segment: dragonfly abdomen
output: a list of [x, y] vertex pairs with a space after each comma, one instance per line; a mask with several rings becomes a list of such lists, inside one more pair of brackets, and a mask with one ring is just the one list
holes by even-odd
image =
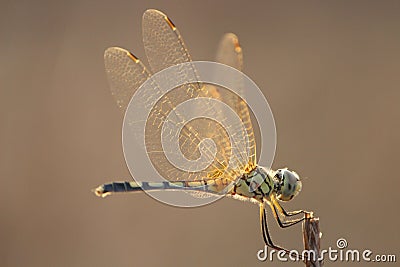
[[118, 193], [132, 192], [143, 191], [163, 191], [167, 190], [172, 191], [178, 190], [193, 191], [198, 191], [210, 193], [215, 194], [224, 194], [223, 189], [229, 184], [229, 180], [220, 178], [216, 178], [218, 179], [214, 179], [195, 181], [181, 181], [167, 182], [169, 181], [161, 182], [134, 182], [136, 181], [128, 182], [127, 181], [121, 182], [113, 182], [101, 185], [94, 190], [97, 196], [105, 197], [111, 194]]

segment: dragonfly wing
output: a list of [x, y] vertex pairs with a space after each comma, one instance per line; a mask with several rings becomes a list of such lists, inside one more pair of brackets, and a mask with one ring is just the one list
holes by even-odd
[[242, 49], [240, 46], [238, 38], [235, 34], [231, 33], [226, 33], [222, 38], [220, 41], [217, 52], [216, 58], [217, 62], [219, 62], [227, 65], [237, 69], [237, 70], [242, 71], [243, 67], [243, 54]]
[[170, 19], [164, 14], [158, 10], [150, 9], [144, 13], [142, 21], [143, 39], [145, 50], [151, 69], [155, 73], [171, 66], [192, 61], [190, 55], [178, 30]]
[[110, 87], [111, 92], [120, 108], [125, 111], [133, 95], [136, 91], [151, 75], [141, 61], [128, 51], [122, 48], [116, 47], [110, 47], [105, 51], [104, 55], [105, 67]]
[[[225, 119], [217, 105], [211, 99], [208, 104], [204, 105], [204, 100], [200, 106], [199, 102], [192, 102], [191, 109], [199, 111], [199, 114], [206, 114], [214, 119], [200, 118], [184, 122], [188, 131], [187, 135], [179, 137], [180, 148], [175, 153], [181, 153], [187, 158], [194, 161], [202, 156], [207, 160], [214, 162], [202, 173], [209, 177], [217, 177], [224, 173], [224, 177], [230, 177], [231, 180], [235, 180], [241, 173], [241, 169], [228, 170], [229, 161], [231, 154], [231, 150], [230, 139], [225, 128], [218, 123]], [[178, 30], [169, 18], [164, 14], [156, 10], [149, 10], [144, 13], [143, 20], [143, 38], [146, 54], [152, 71], [156, 72], [177, 64], [191, 62], [191, 58], [182, 38]], [[213, 86], [205, 85], [198, 83], [183, 85], [168, 93], [166, 97], [170, 99], [174, 107], [189, 100], [200, 97], [212, 99], [220, 99], [220, 96]], [[162, 145], [158, 140], [161, 133], [161, 128], [157, 126], [148, 131], [150, 134], [147, 139], [150, 146], [150, 155], [151, 160], [161, 167], [167, 165], [166, 159], [162, 153]], [[165, 170], [172, 170], [168, 173], [168, 177], [181, 177], [175, 169], [162, 167]], [[209, 142], [200, 142], [205, 139], [212, 140], [217, 150], [215, 155]], [[191, 172], [189, 176], [199, 179], [204, 178], [204, 175], [195, 175]], [[194, 75], [198, 77], [194, 66], [189, 75]], [[202, 153], [198, 147], [205, 146], [206, 152]], [[247, 163], [248, 157], [244, 160], [237, 161]], [[166, 111], [167, 114], [173, 111]], [[175, 112], [175, 115], [180, 115]]]
[[[248, 144], [247, 148], [242, 150], [243, 152], [247, 151], [248, 155], [250, 156], [248, 160], [248, 168], [253, 168], [256, 164], [256, 145], [255, 138], [251, 121], [249, 109], [245, 101], [236, 94], [227, 90], [225, 90], [220, 92], [222, 98], [224, 102], [234, 109], [239, 116], [247, 132], [248, 139]], [[243, 65], [243, 51], [239, 43], [238, 38], [235, 34], [231, 33], [226, 33], [222, 38], [219, 44], [216, 57], [217, 62], [222, 63], [237, 69], [237, 70], [242, 71]], [[234, 81], [240, 86], [237, 87], [241, 88], [240, 94], [245, 95], [243, 88], [243, 80]], [[245, 158], [244, 154], [241, 158]]]

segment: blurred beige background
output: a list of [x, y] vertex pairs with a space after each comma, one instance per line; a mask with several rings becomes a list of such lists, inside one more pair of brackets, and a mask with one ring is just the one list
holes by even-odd
[[[103, 51], [110, 46], [117, 45], [127, 48], [143, 59], [144, 53], [141, 38], [141, 16], [147, 8], [157, 8], [169, 15], [182, 33], [194, 59], [213, 60], [219, 38], [226, 32], [234, 32], [239, 36], [245, 55], [245, 71], [263, 90], [274, 113], [277, 126], [278, 142], [274, 168], [288, 166], [306, 177], [301, 194], [286, 208], [312, 210], [321, 219], [322, 246], [336, 248], [336, 240], [342, 237], [347, 239], [350, 248], [371, 249], [374, 253], [399, 254], [398, 212], [400, 180], [398, 173], [400, 126], [399, 122], [400, 78], [400, 1], [266, 1], [262, 2], [240, 1], [105, 1], [3, 1], [0, 10], [0, 121], [0, 175], [1, 183], [0, 206], [0, 266], [288, 266], [286, 262], [257, 262], [256, 252], [263, 247], [256, 205], [225, 199], [201, 208], [185, 209], [166, 206], [143, 194], [119, 196], [104, 199], [96, 198], [90, 190], [103, 182], [129, 178], [122, 153], [121, 138], [122, 115], [110, 94], [103, 66]], [[270, 223], [274, 241], [289, 248], [302, 248], [301, 226], [281, 231], [272, 219]], [[327, 262], [326, 266], [362, 266], [366, 264], [333, 263]]]

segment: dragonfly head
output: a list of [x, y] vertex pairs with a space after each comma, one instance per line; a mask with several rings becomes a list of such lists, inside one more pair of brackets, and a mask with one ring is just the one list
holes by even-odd
[[276, 181], [275, 186], [275, 187], [277, 194], [277, 198], [282, 201], [288, 201], [294, 198], [301, 191], [302, 185], [302, 184], [299, 177], [297, 173], [293, 171], [289, 171], [288, 169], [278, 169], [275, 176]]

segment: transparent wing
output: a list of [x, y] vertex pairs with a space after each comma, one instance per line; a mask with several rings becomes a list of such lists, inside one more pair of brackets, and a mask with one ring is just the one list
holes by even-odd
[[106, 50], [104, 54], [105, 68], [110, 87], [111, 92], [115, 99], [119, 108], [125, 111], [133, 95], [136, 91], [151, 75], [150, 73], [139, 59], [125, 49], [117, 47], [111, 47]]
[[[189, 160], [194, 160], [200, 158], [199, 146], [201, 140], [208, 138], [212, 139], [216, 145], [217, 153], [213, 164], [203, 172], [209, 177], [215, 177], [226, 171], [232, 176], [229, 179], [233, 180], [243, 173], [249, 161], [248, 156], [236, 158], [235, 162], [238, 169], [227, 170], [228, 165], [232, 150], [232, 145], [226, 130], [218, 122], [223, 121], [225, 119], [221, 111], [211, 105], [196, 106], [194, 103], [193, 109], [202, 110], [207, 109], [215, 120], [205, 119], [196, 119], [187, 123], [187, 128], [190, 129], [188, 135], [179, 137], [180, 143], [180, 150]], [[167, 16], [159, 11], [155, 10], [149, 10], [144, 13], [143, 20], [143, 39], [148, 60], [152, 70], [156, 72], [174, 65], [181, 63], [191, 62], [191, 58], [180, 34], [178, 30]], [[167, 176], [171, 178], [181, 177], [176, 169], [167, 167], [169, 164], [162, 152], [162, 146], [159, 141], [159, 135], [162, 133], [160, 127], [147, 124], [146, 131], [149, 135], [146, 134], [146, 142], [150, 147], [151, 161], [161, 168], [159, 171], [164, 173], [168, 170]], [[192, 98], [203, 97], [207, 97], [217, 99], [221, 99], [220, 95], [216, 89], [212, 86], [196, 83], [182, 86], [171, 92], [167, 95], [174, 107]], [[204, 176], [195, 174], [190, 174], [190, 178], [204, 178]], [[197, 75], [196, 71], [193, 67], [193, 75]], [[160, 105], [154, 109], [163, 109]], [[209, 153], [208, 157], [212, 157], [213, 153]], [[168, 114], [169, 110], [163, 113]]]
[[[192, 62], [191, 57], [178, 30], [170, 19], [164, 14], [157, 10], [152, 9], [145, 11], [142, 22], [143, 40], [146, 55], [151, 69], [153, 73], [156, 73], [171, 66], [177, 65], [183, 63]], [[179, 97], [188, 99], [196, 97], [205, 97], [209, 95], [208, 90], [198, 83], [182, 86], [181, 91], [185, 91], [179, 93]], [[195, 68], [192, 69], [194, 77], [198, 77]]]
[[154, 73], [174, 65], [191, 61], [191, 58], [180, 34], [178, 30], [170, 19], [164, 14], [157, 10], [152, 9], [145, 11], [142, 21], [143, 39], [145, 50], [151, 69]]
[[[219, 91], [224, 102], [234, 109], [241, 119], [246, 129], [249, 140], [249, 146], [248, 148], [250, 153], [249, 164], [249, 168], [255, 167], [256, 163], [256, 145], [255, 138], [251, 121], [250, 116], [249, 110], [247, 104], [237, 95], [227, 90]], [[232, 33], [226, 33], [222, 38], [219, 44], [216, 57], [217, 62], [222, 63], [237, 69], [237, 70], [242, 71], [243, 65], [243, 52], [236, 35]], [[242, 88], [241, 94], [244, 95], [243, 84], [243, 80], [234, 81]]]
[[227, 65], [237, 69], [237, 70], [242, 71], [243, 67], [243, 52], [238, 40], [238, 38], [235, 34], [231, 33], [226, 33], [221, 39], [218, 48], [216, 58], [217, 62], [219, 62]]

